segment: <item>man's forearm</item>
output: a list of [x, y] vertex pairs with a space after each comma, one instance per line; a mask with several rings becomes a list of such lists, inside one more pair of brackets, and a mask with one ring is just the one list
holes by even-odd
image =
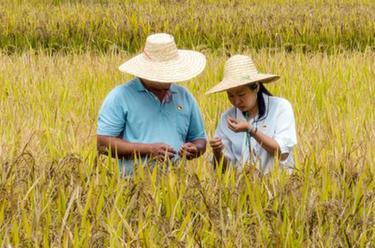
[[100, 153], [109, 155], [109, 151], [113, 157], [126, 158], [130, 158], [134, 156], [134, 154], [144, 155], [148, 155], [150, 153], [150, 149], [149, 144], [136, 143], [128, 142], [116, 137], [106, 136], [102, 136], [98, 135], [97, 138], [97, 148], [99, 152]]

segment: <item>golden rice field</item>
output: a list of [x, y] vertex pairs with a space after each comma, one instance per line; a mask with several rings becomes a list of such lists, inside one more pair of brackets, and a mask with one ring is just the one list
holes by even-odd
[[[56, 56], [25, 54], [21, 56], [1, 56], [0, 77], [1, 102], [0, 127], [1, 148], [0, 241], [1, 245], [40, 246], [175, 246], [341, 246], [372, 247], [375, 241], [375, 205], [374, 164], [375, 152], [373, 148], [375, 116], [374, 112], [375, 90], [373, 82], [375, 76], [374, 53], [347, 52], [333, 57], [322, 54], [308, 55], [263, 51], [252, 55], [262, 71], [271, 71], [282, 75], [282, 79], [270, 88], [274, 94], [288, 98], [294, 106], [299, 140], [296, 157], [298, 171], [290, 177], [278, 171], [265, 178], [254, 178], [250, 175], [237, 175], [232, 171], [222, 175], [213, 171], [209, 163], [210, 151], [201, 159], [188, 163], [186, 167], [165, 168], [157, 178], [157, 171], [141, 171], [131, 180], [119, 179], [116, 163], [104, 158], [95, 159], [95, 128], [98, 109], [106, 93], [116, 85], [131, 78], [115, 69], [127, 56], [95, 55], [91, 54]], [[228, 106], [225, 94], [207, 97], [203, 93], [219, 80], [225, 57], [208, 55], [208, 66], [201, 76], [185, 84], [195, 95], [202, 109], [208, 134], [213, 134], [218, 114]]]
[[338, 50], [356, 50], [375, 49], [375, 0], [219, 0], [69, 0], [0, 0], [0, 47], [7, 53], [21, 52], [29, 49], [46, 50], [53, 54], [58, 51], [80, 53], [93, 50], [104, 52], [116, 51], [122, 49], [132, 52], [142, 49], [144, 37], [153, 32], [167, 32], [175, 35], [180, 44], [184, 47], [209, 50], [213, 52], [229, 50], [243, 51], [248, 47], [259, 49], [266, 47], [279, 47], [289, 51], [322, 51], [332, 53]]
[[[359, 32], [359, 36], [346, 36], [342, 33], [328, 32], [329, 41], [338, 41], [339, 48], [327, 43], [328, 50], [318, 49], [324, 33], [315, 33], [307, 26], [306, 35], [310, 50], [285, 49], [284, 45], [268, 44], [262, 47], [262, 40], [253, 38], [251, 30], [247, 39], [233, 41], [234, 46], [226, 47], [215, 46], [215, 33], [210, 33], [204, 38], [213, 43], [199, 42], [200, 37], [212, 26], [208, 23], [190, 36], [182, 29], [173, 32], [180, 47], [193, 47], [207, 54], [208, 63], [204, 72], [192, 81], [183, 83], [195, 96], [201, 108], [208, 136], [212, 137], [220, 113], [230, 106], [225, 93], [209, 96], [203, 94], [221, 79], [224, 63], [229, 53], [241, 52], [252, 56], [260, 70], [281, 75], [281, 79], [268, 88], [273, 94], [287, 98], [294, 107], [299, 142], [295, 150], [296, 170], [292, 177], [277, 169], [263, 178], [230, 170], [223, 174], [214, 171], [209, 161], [212, 154], [209, 148], [203, 157], [176, 167], [161, 164], [152, 171], [140, 166], [133, 179], [120, 179], [116, 160], [97, 156], [95, 138], [97, 112], [106, 94], [115, 86], [132, 78], [118, 71], [117, 66], [132, 56], [123, 45], [114, 50], [79, 41], [79, 29], [72, 39], [65, 40], [54, 33], [53, 22], [61, 18], [63, 27], [71, 20], [82, 21], [79, 14], [75, 20], [72, 13], [60, 11], [72, 8], [81, 13], [92, 8], [96, 11], [91, 18], [107, 11], [120, 11], [104, 0], [99, 4], [74, 1], [49, 5], [42, 1], [31, 1], [35, 6], [16, 1], [7, 4], [4, 0], [0, 5], [9, 7], [0, 13], [0, 18], [13, 18], [20, 26], [26, 20], [16, 15], [32, 15], [37, 8], [51, 9], [53, 13], [61, 13], [54, 20], [47, 11], [42, 12], [40, 19], [28, 19], [32, 23], [42, 20], [51, 20], [45, 24], [47, 37], [57, 37], [54, 51], [44, 39], [35, 38], [35, 46], [23, 46], [21, 41], [29, 39], [35, 29], [25, 30], [24, 35], [8, 30], [12, 35], [6, 36], [3, 28], [13, 22], [1, 22], [0, 27], [0, 211], [0, 247], [261, 247], [375, 247], [375, 133], [375, 76], [374, 25], [366, 16], [374, 16], [374, 4], [370, 1], [341, 1], [338, 5], [330, 4], [332, 15], [318, 11], [324, 4], [323, 0], [315, 8], [313, 2], [298, 3], [295, 11], [311, 7], [311, 12], [334, 18], [327, 30], [336, 30], [337, 15], [345, 15], [341, 3], [364, 13], [357, 30], [350, 27], [348, 33]], [[274, 9], [292, 8], [291, 1], [255, 5], [257, 11], [249, 15], [267, 26], [267, 20], [260, 20], [261, 10], [267, 5]], [[214, 1], [203, 1], [233, 18], [234, 13]], [[147, 30], [142, 30], [138, 40], [133, 39], [135, 52], [142, 46]], [[298, 18], [287, 23], [278, 18], [278, 25], [287, 27], [302, 25]], [[165, 1], [168, 6], [176, 5], [176, 12], [189, 4]], [[107, 40], [111, 43], [111, 36], [104, 32], [92, 40]], [[175, 12], [171, 12], [170, 20], [185, 25]], [[150, 9], [164, 0], [139, 5]], [[216, 31], [232, 37], [231, 28]], [[293, 34], [289, 34], [294, 48], [299, 44]], [[138, 32], [133, 30], [141, 20], [135, 19], [129, 32]], [[20, 43], [9, 48], [14, 41], [10, 37], [19, 37]], [[357, 37], [359, 47], [348, 46]], [[240, 12], [238, 21], [245, 17], [245, 12]], [[191, 41], [184, 41], [182, 37], [191, 37]], [[240, 6], [246, 1], [237, 1]]]

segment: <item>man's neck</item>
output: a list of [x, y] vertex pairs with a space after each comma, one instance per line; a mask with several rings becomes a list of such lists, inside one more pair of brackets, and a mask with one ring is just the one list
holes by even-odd
[[156, 85], [152, 83], [146, 82], [143, 80], [141, 80], [141, 81], [145, 88], [146, 89], [151, 92], [156, 96], [157, 96], [161, 103], [166, 96], [170, 88], [170, 83], [169, 85], [165, 85], [165, 87], [157, 87], [161, 85]]

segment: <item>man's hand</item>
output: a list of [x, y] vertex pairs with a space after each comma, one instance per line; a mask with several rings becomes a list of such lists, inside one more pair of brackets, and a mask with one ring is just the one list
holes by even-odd
[[186, 159], [190, 160], [196, 158], [200, 156], [200, 154], [199, 150], [196, 145], [190, 142], [187, 142], [182, 145], [179, 152], [180, 157], [186, 156]]
[[154, 144], [150, 144], [150, 148], [149, 153], [150, 157], [161, 161], [166, 161], [167, 159], [171, 159], [175, 156], [176, 152], [172, 147], [166, 144], [160, 143], [156, 143]]
[[247, 132], [250, 128], [251, 127], [249, 123], [245, 121], [241, 121], [241, 122], [238, 121], [232, 117], [228, 117], [227, 122], [229, 129], [230, 129], [234, 132]]

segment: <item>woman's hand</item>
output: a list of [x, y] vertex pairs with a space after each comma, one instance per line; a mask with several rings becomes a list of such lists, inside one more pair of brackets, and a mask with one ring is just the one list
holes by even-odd
[[224, 147], [223, 143], [222, 142], [221, 138], [216, 137], [214, 138], [209, 140], [209, 143], [212, 149], [215, 154], [221, 153]]
[[218, 168], [217, 167], [221, 162], [222, 160], [222, 168], [223, 172], [225, 171], [228, 165], [228, 160], [223, 156], [224, 145], [221, 138], [217, 137], [216, 137], [209, 140], [209, 143], [213, 151], [215, 164], [214, 163], [214, 168]]
[[229, 129], [237, 133], [238, 132], [247, 132], [250, 128], [251, 127], [249, 123], [245, 121], [241, 121], [241, 122], [238, 121], [232, 117], [228, 117], [227, 122]]

